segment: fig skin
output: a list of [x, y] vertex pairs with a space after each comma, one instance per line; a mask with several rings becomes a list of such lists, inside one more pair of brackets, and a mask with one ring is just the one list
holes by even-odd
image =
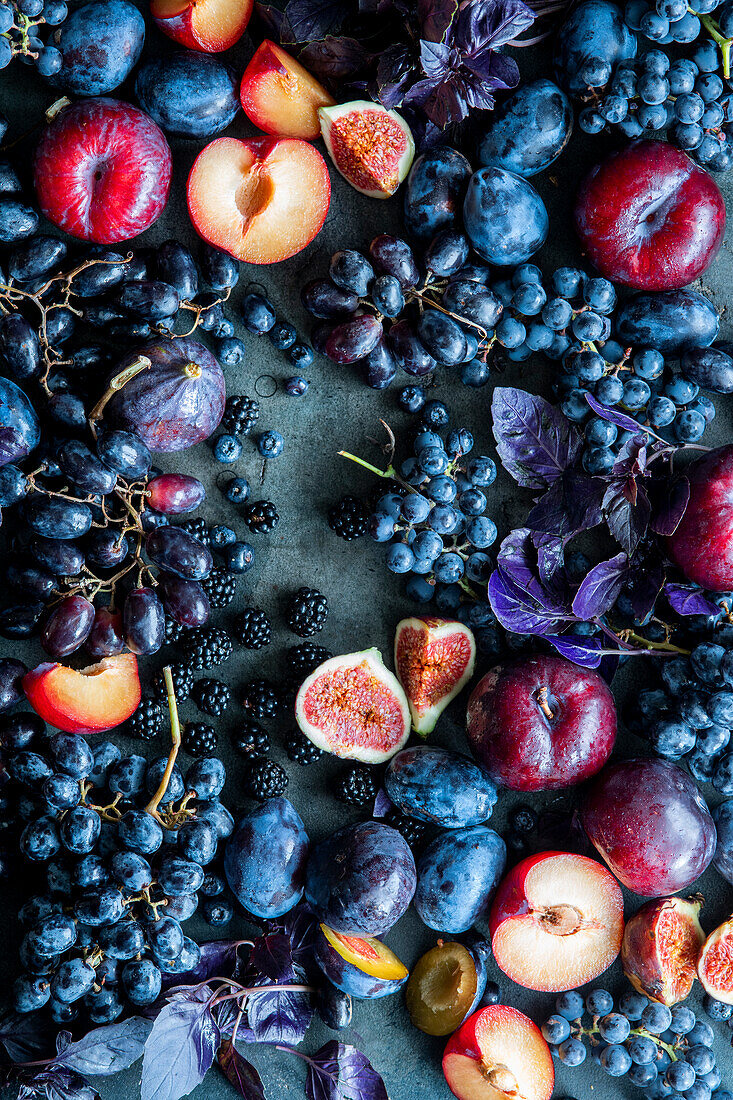
[[[698, 954], [705, 938], [699, 920], [702, 898], [698, 895], [687, 899], [676, 897], [665, 897], [648, 901], [627, 922], [621, 949], [621, 961], [626, 976], [637, 991], [660, 1003], [671, 1006], [682, 1001], [689, 995], [696, 976], [695, 967]], [[679, 922], [679, 936], [675, 934], [677, 942], [682, 938], [681, 951], [676, 951], [665, 961], [663, 956], [665, 931], [663, 925], [665, 918], [671, 916]]]

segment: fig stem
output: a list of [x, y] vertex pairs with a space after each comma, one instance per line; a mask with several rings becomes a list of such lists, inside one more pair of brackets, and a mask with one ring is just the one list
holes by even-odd
[[164, 772], [157, 790], [145, 808], [145, 812], [161, 820], [158, 812], [158, 807], [164, 795], [171, 777], [181, 743], [181, 732], [174, 685], [170, 666], [164, 666], [163, 673], [170, 718], [172, 747], [170, 751]]
[[97, 434], [96, 425], [102, 417], [105, 408], [112, 397], [130, 381], [144, 370], [152, 368], [152, 361], [146, 356], [140, 355], [130, 364], [111, 379], [106, 390], [90, 412], [88, 420], [92, 435], [96, 440]]
[[536, 697], [539, 707], [547, 718], [551, 720], [556, 716], [549, 705], [547, 689], [543, 686], [537, 693]]

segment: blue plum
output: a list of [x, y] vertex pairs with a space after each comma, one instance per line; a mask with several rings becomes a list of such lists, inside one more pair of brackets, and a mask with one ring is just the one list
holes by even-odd
[[605, 86], [616, 63], [636, 56], [637, 44], [636, 35], [625, 25], [621, 8], [607, 0], [586, 0], [575, 8], [561, 26], [557, 39], [553, 61], [557, 82], [572, 95], [583, 95], [591, 88]]
[[438, 825], [444, 828], [455, 829], [481, 824], [489, 818], [497, 798], [497, 789], [492, 779], [478, 764], [463, 755], [436, 747], [417, 746], [403, 749], [389, 763], [385, 777], [385, 787], [390, 798], [402, 811], [419, 820]]
[[234, 71], [219, 59], [209, 54], [188, 50], [162, 58], [152, 57], [141, 65], [136, 78], [135, 92], [140, 105], [164, 131], [185, 137], [206, 138], [219, 133], [233, 120], [239, 109], [238, 83]]
[[534, 175], [549, 166], [561, 153], [570, 139], [573, 123], [573, 111], [567, 95], [553, 82], [543, 78], [521, 86], [489, 117], [489, 122], [479, 142], [478, 159], [480, 164], [504, 168], [526, 178]]
[[395, 830], [381, 822], [369, 821], [345, 827], [329, 836], [313, 848], [307, 865], [305, 895], [318, 917], [337, 933], [360, 936], [376, 936], [386, 933], [406, 910], [415, 892], [416, 874], [414, 858], [404, 838]]
[[728, 882], [733, 883], [733, 799], [719, 804], [713, 811], [713, 818], [715, 822], [717, 833], [717, 846], [713, 861], [714, 865], [719, 872]]
[[728, 394], [733, 392], [733, 350], [729, 344], [698, 348], [691, 348], [683, 353], [680, 364], [683, 374], [702, 388], [720, 394]]
[[676, 356], [691, 348], [709, 346], [716, 337], [719, 327], [719, 316], [713, 304], [703, 294], [689, 288], [653, 293], [639, 293], [625, 301], [616, 316], [616, 334], [623, 344], [651, 347], [656, 349], [666, 356]]
[[0, 377], [0, 466], [22, 459], [38, 446], [40, 439], [40, 426], [37, 415], [25, 393], [11, 380]]
[[283, 915], [295, 906], [302, 896], [309, 841], [303, 822], [289, 801], [281, 797], [267, 801], [242, 820], [225, 846], [224, 871], [230, 888], [245, 910], [257, 917], [269, 919]]
[[94, 0], [71, 12], [63, 24], [54, 31], [49, 42], [62, 53], [63, 62], [58, 72], [47, 78], [52, 86], [80, 95], [91, 96], [104, 95], [122, 84], [138, 61], [142, 50], [145, 34], [144, 19], [134, 4], [125, 0]]
[[457, 219], [471, 172], [469, 161], [458, 151], [447, 146], [428, 151], [417, 157], [413, 164], [405, 186], [404, 209], [404, 222], [407, 233], [418, 241], [426, 243], [441, 229], [453, 225]]
[[492, 896], [504, 872], [507, 852], [503, 839], [493, 830], [481, 825], [448, 832], [435, 839], [423, 853], [418, 865], [418, 881], [414, 899], [415, 908], [425, 925], [438, 931], [455, 934], [467, 931], [487, 912]]
[[498, 266], [515, 266], [528, 260], [543, 244], [547, 236], [549, 225], [547, 210], [540, 196], [526, 179], [502, 168], [486, 167], [474, 173], [469, 183], [464, 202], [463, 213], [465, 231], [475, 250], [488, 262]]

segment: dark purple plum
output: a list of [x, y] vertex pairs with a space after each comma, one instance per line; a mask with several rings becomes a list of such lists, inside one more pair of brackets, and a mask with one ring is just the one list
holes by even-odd
[[224, 858], [224, 871], [230, 888], [239, 902], [248, 913], [264, 919], [271, 919], [285, 914], [296, 905], [303, 895], [305, 871], [309, 842], [303, 822], [289, 801], [283, 797], [267, 801], [241, 820], [236, 830], [227, 841]]
[[420, 280], [420, 273], [410, 246], [400, 238], [385, 233], [379, 235], [372, 240], [369, 246], [369, 256], [376, 270], [385, 274], [391, 275], [398, 280], [403, 289], [409, 289], [417, 285]]
[[416, 376], [421, 376], [432, 372], [437, 365], [435, 360], [429, 353], [416, 334], [410, 322], [406, 319], [402, 319], [391, 326], [387, 338], [389, 347], [398, 366], [407, 372]]
[[[315, 961], [325, 976], [336, 988], [358, 999], [377, 999], [396, 993], [407, 981], [408, 973], [386, 946], [369, 940], [364, 943], [368, 953], [365, 961], [370, 970], [381, 969], [385, 976], [377, 976], [342, 955], [330, 941], [324, 930], [324, 926], [320, 926], [315, 934], [314, 953]], [[358, 960], [360, 946], [364, 942], [350, 936], [344, 946], [345, 950]], [[399, 976], [393, 976], [396, 971], [403, 971]]]
[[224, 377], [218, 361], [202, 344], [189, 338], [171, 339], [163, 337], [125, 356], [116, 367], [115, 374], [125, 369], [141, 354], [152, 360], [152, 368], [141, 372], [131, 379], [110, 400], [105, 413], [114, 425], [137, 435], [152, 452], [165, 452], [183, 450], [207, 438], [218, 426], [224, 411], [225, 395]]
[[40, 442], [40, 425], [36, 414], [27, 396], [16, 384], [9, 379], [0, 377], [0, 466], [20, 460], [30, 454]]
[[718, 333], [720, 319], [712, 302], [702, 294], [690, 288], [685, 288], [659, 292], [638, 293], [625, 300], [616, 314], [616, 335], [623, 344], [651, 347], [656, 349], [666, 356], [677, 356], [691, 348], [706, 347], [714, 341]]
[[382, 323], [370, 314], [365, 314], [342, 322], [334, 326], [326, 340], [325, 353], [331, 360], [339, 364], [350, 364], [362, 359], [375, 348], [383, 333]]
[[94, 622], [95, 612], [93, 604], [81, 595], [68, 595], [57, 605], [46, 623], [41, 636], [41, 643], [44, 649], [50, 656], [59, 659], [77, 651], [85, 642], [91, 631]]
[[87, 505], [55, 497], [50, 497], [36, 493], [26, 499], [23, 506], [26, 522], [36, 534], [52, 539], [73, 540], [84, 534], [90, 529], [92, 522], [92, 513]]
[[22, 381], [40, 376], [42, 360], [40, 343], [35, 330], [21, 314], [11, 313], [0, 318], [0, 364], [15, 380]]
[[541, 197], [526, 179], [502, 168], [486, 167], [474, 173], [469, 183], [463, 207], [464, 227], [473, 247], [483, 259], [497, 266], [515, 266], [528, 260], [542, 245], [547, 237], [549, 222], [547, 211]]
[[144, 19], [135, 6], [126, 0], [94, 0], [71, 12], [64, 22], [52, 33], [48, 43], [61, 51], [63, 61], [61, 69], [47, 80], [55, 87], [78, 95], [93, 96], [105, 95], [123, 83], [139, 59], [143, 45], [145, 33]]
[[162, 603], [155, 590], [149, 587], [141, 587], [133, 590], [127, 594], [123, 608], [123, 630], [125, 643], [130, 651], [138, 655], [146, 655], [159, 651], [165, 636], [165, 616]]
[[463, 155], [453, 148], [445, 146], [427, 152], [416, 158], [409, 174], [404, 190], [404, 222], [407, 233], [420, 242], [427, 243], [439, 230], [454, 224], [458, 217], [471, 171], [470, 164]]
[[97, 439], [97, 448], [99, 455], [105, 463], [125, 478], [133, 481], [144, 477], [149, 471], [152, 461], [150, 451], [140, 438], [132, 432], [117, 430], [105, 430]]
[[89, 449], [86, 444], [77, 439], [69, 439], [62, 444], [57, 453], [57, 459], [60, 469], [82, 493], [106, 495], [114, 490], [117, 480], [117, 474]]
[[366, 821], [338, 830], [314, 847], [308, 861], [306, 877], [306, 898], [322, 921], [339, 933], [360, 936], [378, 936], [387, 932], [407, 909], [415, 891], [416, 881], [415, 862], [409, 847], [399, 832], [380, 822]]
[[181, 528], [170, 526], [162, 526], [155, 529], [148, 534], [145, 545], [146, 551], [151, 560], [162, 569], [184, 579], [197, 581], [207, 577], [212, 567], [213, 561], [210, 551], [201, 541]]
[[556, 80], [572, 96], [586, 96], [591, 89], [604, 86], [608, 81], [617, 62], [637, 55], [637, 38], [625, 23], [621, 9], [609, 0], [586, 0], [572, 10], [561, 26], [557, 37], [553, 61]]
[[467, 827], [483, 823], [490, 817], [497, 798], [497, 787], [486, 771], [466, 756], [437, 747], [417, 746], [401, 750], [389, 763], [385, 776], [385, 788], [392, 802], [407, 814], [420, 820], [451, 829]]
[[494, 892], [503, 875], [506, 864], [506, 846], [502, 838], [493, 830], [482, 825], [477, 825], [469, 828], [458, 829], [442, 834], [431, 843], [420, 858], [417, 870], [418, 879], [414, 900], [415, 909], [425, 925], [437, 931], [453, 934], [465, 932], [487, 913]]
[[135, 83], [135, 93], [141, 106], [165, 132], [179, 136], [194, 138], [211, 138], [227, 127], [238, 113], [240, 106], [236, 74], [229, 66], [210, 54], [192, 50], [187, 50], [167, 56], [153, 55], [139, 67]]
[[543, 78], [522, 85], [493, 112], [487, 115], [488, 123], [478, 144], [478, 160], [481, 165], [500, 167], [526, 178], [530, 177], [545, 169], [560, 155], [570, 139], [573, 123], [573, 110], [567, 95], [552, 81]]
[[681, 370], [686, 377], [704, 389], [720, 394], [728, 394], [733, 392], [733, 350], [729, 344], [699, 348], [691, 348], [684, 352], [680, 361]]
[[161, 597], [166, 613], [176, 622], [188, 627], [199, 627], [206, 623], [210, 614], [210, 604], [205, 591], [197, 581], [185, 579], [166, 573], [161, 573], [159, 577], [159, 586]]

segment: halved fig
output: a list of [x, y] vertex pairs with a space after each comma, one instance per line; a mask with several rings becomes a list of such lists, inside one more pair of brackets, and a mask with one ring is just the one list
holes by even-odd
[[452, 1033], [478, 1005], [484, 993], [487, 978], [485, 962], [482, 955], [455, 941], [438, 941], [437, 945], [422, 956], [414, 966], [406, 988], [406, 1005], [413, 1025], [429, 1035], [440, 1036]]
[[697, 962], [697, 974], [706, 992], [716, 1000], [733, 1005], [733, 917], [731, 917], [712, 932], [702, 945]]
[[671, 1006], [683, 1001], [690, 993], [696, 976], [696, 961], [705, 936], [698, 920], [703, 898], [698, 895], [687, 899], [676, 897], [665, 897], [648, 901], [626, 924], [621, 951], [622, 966], [627, 977], [636, 990], [653, 1000]]
[[394, 993], [403, 986], [408, 977], [408, 970], [392, 951], [377, 938], [350, 936], [338, 933], [326, 925], [321, 924], [317, 933], [314, 947], [315, 959], [321, 970], [333, 985], [355, 998], [364, 999], [377, 999]]
[[476, 645], [474, 636], [470, 629], [460, 622], [433, 617], [413, 617], [401, 621], [396, 628], [394, 658], [397, 675], [407, 695], [414, 730], [424, 737], [433, 730], [440, 714], [465, 685], [473, 674], [476, 655]]
[[400, 115], [370, 101], [353, 101], [349, 103], [318, 108], [322, 136], [334, 165], [343, 177], [359, 192], [373, 198], [389, 198], [408, 174], [415, 154], [415, 148], [411, 130]]
[[296, 719], [303, 733], [318, 747], [339, 757], [371, 763], [379, 763], [392, 757], [406, 742], [410, 731], [410, 713], [407, 699], [397, 679], [386, 667], [378, 650], [372, 648], [362, 652], [337, 656], [321, 664], [302, 684], [296, 699]]

